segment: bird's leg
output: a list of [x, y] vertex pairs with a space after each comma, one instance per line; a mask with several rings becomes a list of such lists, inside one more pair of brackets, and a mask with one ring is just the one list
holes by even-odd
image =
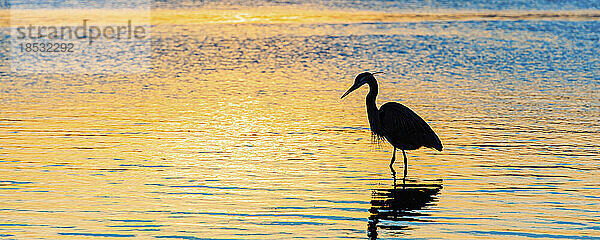
[[403, 151], [404, 161], [404, 180], [406, 179], [407, 173], [407, 157], [404, 150], [401, 151]]
[[[392, 175], [394, 178], [395, 181], [396, 172], [393, 167], [393, 163], [395, 162], [395, 155], [396, 149], [394, 146], [393, 154], [389, 167], [390, 167], [392, 174]], [[395, 182], [394, 183], [395, 185]]]

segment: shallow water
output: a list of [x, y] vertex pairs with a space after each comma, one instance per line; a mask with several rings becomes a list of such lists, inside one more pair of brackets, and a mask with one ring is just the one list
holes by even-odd
[[[559, 20], [370, 22], [366, 23], [323, 23], [159, 24], [152, 27], [153, 72], [142, 74], [102, 75], [33, 75], [3, 74], [0, 89], [2, 107], [0, 114], [0, 237], [20, 239], [65, 239], [125, 237], [188, 239], [366, 238], [447, 239], [600, 239], [600, 135], [600, 41], [600, 21], [571, 21]], [[340, 101], [341, 94], [350, 86], [356, 74], [366, 70], [386, 72], [378, 77], [380, 88], [379, 103], [396, 100], [408, 106], [424, 118], [439, 135], [445, 147], [443, 152], [426, 149], [408, 152], [409, 166], [407, 185], [395, 186], [388, 165], [392, 153], [389, 144], [372, 145], [364, 105], [365, 87]]]

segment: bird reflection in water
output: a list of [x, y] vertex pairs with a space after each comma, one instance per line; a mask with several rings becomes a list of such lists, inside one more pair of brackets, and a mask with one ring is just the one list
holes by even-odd
[[373, 189], [370, 211], [371, 215], [368, 222], [368, 238], [374, 240], [378, 238], [378, 229], [382, 229], [401, 234], [403, 231], [410, 230], [409, 222], [428, 222], [431, 220], [422, 219], [421, 217], [430, 215], [419, 211], [433, 204], [437, 199], [437, 195], [442, 188], [442, 180], [420, 180], [403, 178], [402, 184], [396, 184], [396, 179], [394, 174], [394, 184], [392, 188]]

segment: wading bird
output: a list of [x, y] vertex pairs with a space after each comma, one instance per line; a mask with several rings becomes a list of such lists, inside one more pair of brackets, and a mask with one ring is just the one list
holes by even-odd
[[355, 79], [354, 84], [340, 97], [342, 98], [367, 83], [369, 87], [369, 91], [366, 97], [366, 101], [367, 113], [371, 130], [374, 136], [379, 139], [385, 139], [394, 147], [392, 159], [389, 165], [393, 175], [395, 176], [393, 165], [397, 148], [402, 150], [404, 158], [404, 177], [406, 177], [407, 171], [407, 159], [405, 150], [414, 150], [423, 147], [433, 148], [441, 152], [443, 147], [439, 138], [427, 123], [413, 111], [400, 103], [390, 102], [383, 104], [379, 110], [376, 105], [376, 99], [378, 92], [378, 85], [374, 75], [382, 72], [371, 73], [365, 72], [358, 75]]

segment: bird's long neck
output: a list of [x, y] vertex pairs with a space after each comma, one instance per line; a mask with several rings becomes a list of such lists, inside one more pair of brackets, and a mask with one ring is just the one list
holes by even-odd
[[378, 110], [376, 103], [376, 100], [378, 92], [378, 86], [377, 81], [373, 78], [367, 82], [369, 86], [369, 91], [366, 97], [367, 114], [368, 116], [371, 130], [376, 133], [379, 134], [380, 126]]
[[378, 93], [378, 85], [376, 80], [374, 79], [372, 80], [367, 82], [367, 83], [369, 86], [369, 91], [366, 97], [366, 101], [367, 109], [369, 112], [372, 111], [377, 112], [376, 100]]

